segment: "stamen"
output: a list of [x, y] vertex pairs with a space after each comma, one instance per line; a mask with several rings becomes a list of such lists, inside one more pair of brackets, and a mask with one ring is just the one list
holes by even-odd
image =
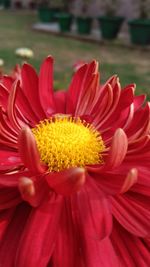
[[100, 134], [92, 125], [83, 121], [79, 118], [75, 118], [70, 116], [61, 115], [50, 118], [40, 122], [36, 127], [32, 129], [33, 134], [34, 134], [38, 149], [40, 153], [41, 159], [45, 164], [47, 164], [50, 172], [59, 171], [73, 167], [83, 167], [86, 165], [103, 163], [103, 159], [101, 154], [104, 150], [105, 146]]

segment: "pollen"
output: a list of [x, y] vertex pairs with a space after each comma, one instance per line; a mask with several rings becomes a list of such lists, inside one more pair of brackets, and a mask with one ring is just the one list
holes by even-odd
[[73, 167], [84, 167], [85, 165], [98, 164], [103, 163], [102, 153], [105, 149], [104, 143], [100, 134], [92, 125], [87, 123], [79, 118], [75, 118], [67, 116], [56, 116], [56, 117], [42, 121], [32, 129], [37, 145], [40, 155], [41, 161], [47, 165], [50, 172], [56, 172]]

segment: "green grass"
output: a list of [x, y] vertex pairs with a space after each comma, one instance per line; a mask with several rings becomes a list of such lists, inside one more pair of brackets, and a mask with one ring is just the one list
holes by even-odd
[[24, 11], [17, 12], [9, 11], [0, 11], [0, 58], [3, 58], [5, 62], [5, 72], [10, 72], [13, 67], [16, 63], [21, 63], [20, 59], [16, 57], [14, 52], [17, 47], [28, 47], [34, 50], [35, 58], [29, 61], [38, 71], [41, 61], [49, 54], [53, 55], [55, 59], [55, 88], [67, 88], [72, 75], [72, 66], [76, 61], [81, 59], [88, 62], [93, 59], [100, 61], [101, 78], [101, 82], [103, 82], [115, 73], [119, 75], [122, 86], [131, 83], [137, 83], [137, 93], [147, 93], [150, 98], [150, 51], [139, 49], [131, 49], [119, 46], [112, 43], [108, 43], [104, 45], [83, 42], [62, 37], [58, 37], [48, 34], [35, 32], [31, 30], [31, 25], [38, 20], [36, 13]]

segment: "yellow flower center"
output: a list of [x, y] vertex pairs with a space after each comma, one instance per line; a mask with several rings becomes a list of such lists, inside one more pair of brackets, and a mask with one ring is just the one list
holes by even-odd
[[83, 167], [86, 165], [103, 163], [103, 159], [101, 153], [104, 151], [105, 147], [104, 143], [98, 131], [96, 131], [94, 127], [79, 118], [75, 118], [64, 116], [59, 116], [47, 120], [41, 121], [36, 127], [32, 129], [42, 161], [47, 165], [50, 171], [60, 171], [72, 167]]

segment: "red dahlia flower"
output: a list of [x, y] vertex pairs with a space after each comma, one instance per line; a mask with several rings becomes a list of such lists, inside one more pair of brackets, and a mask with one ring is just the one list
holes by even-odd
[[149, 136], [150, 126], [150, 109], [149, 104], [143, 105], [145, 96], [134, 96], [135, 85], [131, 84], [121, 90], [119, 79], [115, 76], [109, 79], [103, 86], [99, 87], [99, 75], [96, 61], [84, 65], [75, 73], [68, 91], [53, 92], [53, 59], [49, 56], [41, 66], [39, 77], [31, 66], [26, 64], [22, 67], [20, 79], [13, 83], [9, 77], [0, 85], [0, 145], [0, 247], [0, 266], [5, 267], [119, 267], [150, 267], [150, 198], [150, 140]]

